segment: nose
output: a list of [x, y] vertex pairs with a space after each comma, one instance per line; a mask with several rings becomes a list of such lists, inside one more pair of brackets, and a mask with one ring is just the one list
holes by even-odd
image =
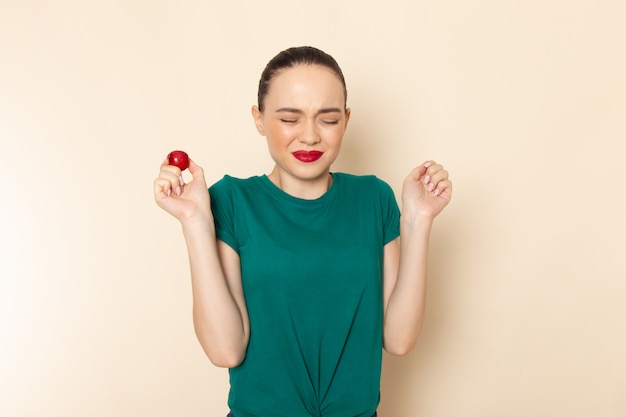
[[318, 143], [321, 139], [318, 130], [314, 121], [308, 121], [304, 126], [304, 128], [299, 137], [299, 141], [307, 145], [312, 145]]

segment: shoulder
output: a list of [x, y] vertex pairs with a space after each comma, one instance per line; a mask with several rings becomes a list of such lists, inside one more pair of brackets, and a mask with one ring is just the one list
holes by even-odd
[[241, 178], [234, 177], [229, 175], [224, 175], [221, 179], [216, 182], [209, 187], [209, 191], [212, 195], [217, 194], [231, 193], [236, 190], [240, 190], [252, 187], [253, 188], [258, 186], [259, 182], [259, 177]]
[[358, 175], [339, 172], [337, 173], [333, 173], [333, 177], [337, 179], [344, 187], [353, 188], [370, 192], [375, 191], [383, 193], [393, 193], [392, 189], [388, 183], [374, 175]]
[[228, 175], [224, 175], [223, 177], [208, 188], [210, 199], [211, 208], [216, 219], [222, 221], [227, 218], [232, 218], [236, 212], [244, 211], [250, 207], [254, 207], [254, 202], [259, 193], [259, 187], [260, 181], [259, 177], [239, 178]]
[[220, 179], [211, 185], [208, 189], [219, 188], [223, 188], [236, 186], [242, 183], [247, 182], [255, 177], [247, 178], [239, 178], [226, 174]]

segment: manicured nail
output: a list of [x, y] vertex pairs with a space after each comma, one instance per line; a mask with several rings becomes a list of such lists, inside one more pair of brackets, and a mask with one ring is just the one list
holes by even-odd
[[427, 168], [431, 166], [432, 164], [433, 163], [429, 161], [425, 163], [424, 166], [425, 167]]
[[167, 196], [170, 197], [171, 195], [171, 189], [168, 189], [167, 192]]
[[428, 186], [428, 190], [430, 191], [434, 191], [433, 190], [435, 187], [436, 186], [432, 183], [431, 182]]
[[184, 181], [182, 176], [183, 175], [179, 176], [179, 183], [181, 186], [184, 185]]
[[426, 175], [423, 180], [424, 184], [428, 184], [430, 180], [430, 176], [428, 175]]
[[437, 196], [441, 193], [441, 190], [440, 189], [436, 189], [434, 193], [436, 197]]
[[176, 193], [179, 197], [181, 194], [181, 187], [179, 186], [178, 185], [176, 189]]

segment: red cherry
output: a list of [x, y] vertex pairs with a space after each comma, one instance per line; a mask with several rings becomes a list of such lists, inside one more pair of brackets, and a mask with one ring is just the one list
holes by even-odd
[[182, 171], [186, 170], [189, 166], [189, 158], [187, 153], [183, 151], [177, 150], [169, 153], [168, 157], [169, 165], [177, 166]]

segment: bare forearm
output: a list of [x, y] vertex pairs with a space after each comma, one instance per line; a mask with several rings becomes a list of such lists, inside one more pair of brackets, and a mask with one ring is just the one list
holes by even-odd
[[194, 326], [199, 341], [210, 360], [217, 366], [230, 367], [238, 365], [244, 358], [248, 339], [247, 322], [230, 289], [219, 256], [212, 218], [204, 221], [187, 222], [183, 224], [183, 232], [187, 244], [192, 281]]
[[426, 284], [428, 247], [432, 218], [403, 216], [401, 223], [400, 254], [397, 279], [393, 290], [390, 295], [385, 314], [384, 336], [385, 348], [390, 353], [400, 355], [410, 352], [415, 345], [421, 330], [424, 316], [425, 304]]

